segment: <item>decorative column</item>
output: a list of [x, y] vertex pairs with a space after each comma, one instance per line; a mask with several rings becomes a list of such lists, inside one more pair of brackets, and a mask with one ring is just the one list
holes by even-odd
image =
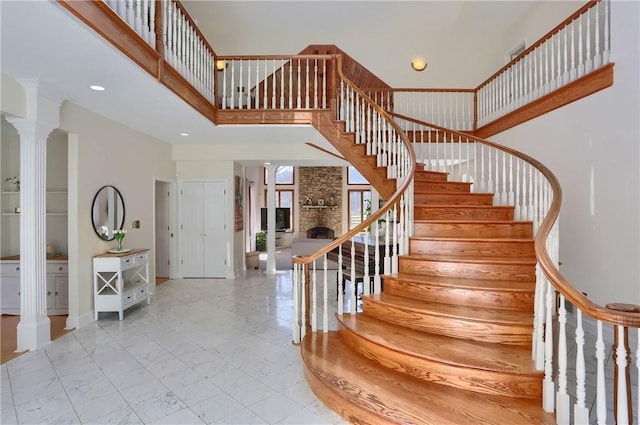
[[276, 270], [275, 247], [275, 189], [276, 171], [279, 165], [266, 164], [267, 174], [267, 249], [266, 272], [275, 274]]
[[17, 327], [17, 351], [36, 350], [50, 342], [50, 323], [47, 313], [46, 278], [46, 148], [48, 134], [59, 125], [59, 110], [60, 104], [38, 96], [38, 80], [22, 80], [26, 96], [26, 118], [7, 118], [17, 130], [20, 137], [20, 178], [21, 184], [20, 203], [21, 207], [20, 222], [20, 267], [21, 273], [20, 294], [20, 321]]

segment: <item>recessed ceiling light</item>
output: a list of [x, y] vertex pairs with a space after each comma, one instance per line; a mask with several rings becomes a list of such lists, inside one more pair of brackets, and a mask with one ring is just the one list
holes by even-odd
[[269, 162], [264, 162], [264, 165], [271, 165], [271, 163]]
[[95, 91], [104, 91], [105, 89], [104, 87], [97, 85], [91, 85], [90, 88]]
[[185, 137], [190, 135], [188, 134], [190, 133], [183, 132], [181, 133], [180, 134], [180, 135]]

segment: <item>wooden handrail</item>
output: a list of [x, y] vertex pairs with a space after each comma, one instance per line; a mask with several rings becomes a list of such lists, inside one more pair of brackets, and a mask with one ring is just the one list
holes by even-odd
[[374, 223], [395, 205], [399, 202], [401, 197], [412, 182], [415, 171], [416, 163], [416, 156], [410, 141], [405, 133], [391, 117], [390, 114], [385, 111], [371, 99], [359, 88], [346, 78], [342, 72], [341, 55], [336, 55], [338, 65], [337, 70], [338, 74], [355, 92], [369, 103], [380, 115], [384, 117], [400, 136], [410, 155], [409, 162], [410, 166], [405, 179], [393, 195], [376, 211], [372, 212], [371, 216], [354, 228], [331, 242], [318, 251], [308, 256], [294, 256], [292, 259], [293, 263], [302, 264], [307, 264], [319, 258], [343, 243], [348, 241], [370, 225]]
[[590, 0], [570, 16], [567, 18], [532, 45], [517, 56], [480, 84], [475, 90], [477, 91], [489, 83], [499, 75], [509, 68], [515, 63], [540, 46], [545, 42], [551, 38], [587, 10], [595, 6], [600, 0]]
[[[200, 39], [212, 55], [213, 57], [217, 57], [215, 51], [208, 42], [205, 36], [202, 34], [197, 25], [191, 17], [180, 1], [176, 0], [171, 0], [176, 6], [183, 14], [189, 22], [194, 30], [197, 34]], [[161, 7], [162, 0], [156, 0], [156, 10]]]
[[521, 152], [469, 134], [452, 130], [417, 120], [413, 118], [390, 112], [389, 115], [434, 129], [443, 131], [474, 140], [522, 159], [536, 168], [548, 180], [553, 192], [553, 197], [549, 210], [541, 223], [535, 238], [535, 248], [536, 256], [546, 276], [556, 289], [568, 300], [574, 305], [593, 318], [615, 325], [635, 327], [640, 327], [640, 312], [613, 310], [594, 303], [568, 281], [555, 265], [547, 250], [546, 241], [559, 215], [562, 199], [562, 190], [558, 180], [552, 172], [540, 162]]

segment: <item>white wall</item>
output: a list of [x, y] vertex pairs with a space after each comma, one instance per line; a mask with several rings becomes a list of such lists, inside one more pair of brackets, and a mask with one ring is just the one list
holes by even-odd
[[[119, 189], [124, 199], [125, 207], [125, 227], [128, 232], [124, 242], [125, 248], [151, 248], [150, 265], [151, 282], [155, 283], [155, 258], [153, 254], [154, 227], [153, 222], [154, 177], [175, 178], [175, 165], [171, 158], [171, 146], [68, 102], [63, 102], [61, 109], [61, 128], [69, 133], [69, 167], [70, 171], [69, 190], [70, 203], [69, 222], [78, 224], [69, 230], [69, 290], [70, 294], [69, 319], [71, 324], [81, 325], [92, 319], [93, 299], [92, 257], [112, 248], [115, 243], [102, 241], [95, 233], [91, 221], [91, 205], [96, 192], [104, 185], [112, 185]], [[131, 229], [132, 220], [140, 220], [140, 229]]]
[[640, 106], [640, 43], [640, 2], [613, 1], [611, 20], [615, 81], [612, 87], [493, 137], [495, 141], [520, 150], [541, 161], [555, 173], [563, 187], [563, 203], [560, 220], [561, 245], [560, 250], [561, 271], [574, 286], [587, 293], [591, 299], [600, 304], [615, 302], [640, 304], [640, 130], [639, 126]]

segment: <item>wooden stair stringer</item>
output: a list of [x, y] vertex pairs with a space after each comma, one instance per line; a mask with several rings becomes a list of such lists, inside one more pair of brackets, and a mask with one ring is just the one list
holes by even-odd
[[380, 195], [384, 199], [389, 199], [395, 193], [396, 185], [396, 179], [387, 177], [387, 171], [386, 167], [378, 167], [375, 156], [371, 155], [366, 155], [364, 144], [356, 144], [354, 134], [342, 131], [343, 123], [333, 120], [331, 111], [321, 111], [316, 114], [312, 124], [339, 152], [342, 156], [364, 176]]

